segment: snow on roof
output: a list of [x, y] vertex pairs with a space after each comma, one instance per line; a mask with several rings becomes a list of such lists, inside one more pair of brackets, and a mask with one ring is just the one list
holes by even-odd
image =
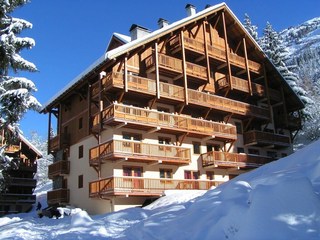
[[60, 91], [50, 99], [47, 103], [43, 105], [41, 112], [45, 112], [47, 107], [64, 94], [73, 87], [88, 74], [93, 70], [99, 66], [106, 61], [114, 59], [124, 54], [137, 47], [147, 43], [165, 35], [169, 32], [175, 31], [183, 26], [189, 22], [195, 21], [204, 17], [212, 13], [212, 11], [216, 11], [220, 9], [225, 8], [238, 23], [241, 28], [246, 32], [248, 37], [251, 41], [255, 43], [257, 49], [259, 49], [263, 54], [263, 50], [261, 48], [242, 25], [241, 21], [240, 21], [226, 4], [224, 2], [211, 6], [197, 13], [182, 19], [166, 26], [138, 39], [131, 41], [131, 38], [122, 34], [116, 33], [112, 34], [127, 43], [119, 47], [109, 51], [104, 54], [85, 70], [75, 78], [67, 85]]
[[31, 149], [40, 157], [43, 157], [43, 155], [34, 145], [21, 134], [19, 132], [19, 137], [22, 142], [23, 142]]
[[[20, 141], [24, 142], [27, 146], [31, 149], [40, 157], [44, 156], [43, 155], [31, 142], [24, 137], [22, 133], [19, 132], [18, 134]], [[14, 131], [14, 127], [13, 129], [12, 125], [10, 125], [8, 126], [9, 130], [13, 132]]]

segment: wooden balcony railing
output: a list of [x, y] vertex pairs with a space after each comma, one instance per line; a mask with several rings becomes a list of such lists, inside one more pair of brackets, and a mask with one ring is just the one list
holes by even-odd
[[[189, 101], [195, 104], [208, 107], [214, 109], [221, 111], [230, 112], [236, 114], [243, 115], [243, 116], [247, 115], [263, 119], [269, 119], [269, 110], [267, 109], [234, 100], [215, 95], [209, 94], [205, 92], [195, 91], [197, 90], [188, 89]], [[149, 93], [151, 95], [155, 95], [155, 80], [140, 77], [131, 75], [130, 78], [134, 84], [128, 84], [128, 89], [145, 93]], [[160, 94], [161, 98], [173, 99], [179, 101], [184, 101], [184, 88], [176, 85], [160, 82]], [[123, 73], [109, 73], [106, 78], [109, 81], [103, 81], [106, 83], [111, 80], [111, 86], [115, 81], [117, 86], [123, 87], [123, 81], [118, 80], [123, 78]], [[263, 92], [263, 86], [256, 84], [252, 84], [253, 91], [262, 94]], [[221, 83], [222, 80], [218, 82], [222, 84], [228, 84], [224, 79], [224, 83]]]
[[172, 190], [176, 189], [183, 190], [207, 190], [214, 186], [221, 184], [222, 182], [206, 180], [191, 180], [185, 179], [181, 180], [164, 178], [154, 179], [139, 177], [112, 177], [94, 181], [89, 183], [89, 197], [109, 196], [122, 195], [147, 196], [156, 196], [163, 195], [165, 190]]
[[264, 146], [269, 145], [273, 145], [277, 147], [289, 147], [291, 143], [290, 141], [290, 137], [284, 135], [276, 134], [268, 132], [265, 132], [254, 130], [247, 132], [243, 135], [245, 145], [259, 145]]
[[0, 203], [19, 203], [21, 204], [26, 203], [30, 203], [32, 204], [36, 202], [36, 195], [30, 194], [25, 194], [7, 193], [1, 193]]
[[[236, 77], [232, 76], [231, 79], [232, 87], [237, 90], [240, 91], [247, 93], [250, 93], [248, 82], [249, 81]], [[251, 83], [252, 91], [254, 95], [261, 96], [261, 97], [265, 96], [265, 93], [264, 86], [261, 85], [256, 83]], [[220, 78], [222, 79], [217, 80], [217, 84], [219, 89], [226, 88], [224, 87], [229, 87], [229, 83], [226, 77]]]
[[69, 189], [68, 189], [60, 188], [62, 189], [58, 189], [50, 191], [47, 192], [47, 201], [48, 205], [64, 204], [69, 203]]
[[[175, 132], [186, 132], [194, 136], [215, 136], [215, 138], [222, 139], [234, 140], [237, 138], [236, 134], [236, 130], [235, 126], [228, 124], [214, 122], [182, 115], [160, 112], [155, 110], [151, 110], [137, 107], [129, 106], [121, 104], [113, 104], [102, 111], [102, 119], [105, 124], [111, 123], [116, 121], [130, 123], [141, 126], [157, 127]], [[96, 114], [93, 119], [93, 127], [99, 124], [100, 120], [100, 114]]]
[[165, 164], [184, 165], [190, 163], [191, 159], [191, 153], [189, 148], [184, 148], [176, 146], [156, 144], [151, 144], [139, 142], [135, 142], [126, 140], [112, 140], [94, 148], [90, 149], [89, 153], [89, 157], [90, 165], [95, 165], [99, 163], [99, 161], [103, 162], [109, 160], [113, 160], [127, 158], [130, 160], [141, 162], [161, 162]]
[[48, 173], [48, 177], [51, 179], [57, 176], [59, 176], [65, 174], [69, 174], [70, 170], [70, 161], [62, 160], [55, 162], [50, 165], [49, 164]]
[[55, 136], [49, 140], [50, 151], [53, 152], [59, 150], [60, 143], [59, 140], [59, 135], [57, 135]]
[[19, 186], [32, 187], [36, 187], [36, 179], [25, 178], [21, 178], [11, 177], [9, 185], [12, 186]]
[[271, 162], [273, 159], [269, 157], [265, 156], [253, 155], [234, 153], [216, 151], [213, 151], [202, 154], [200, 157], [202, 162], [202, 166], [205, 167], [213, 166], [216, 167], [258, 167], [264, 164]]
[[[182, 60], [163, 54], [160, 53], [158, 54], [159, 58], [159, 68], [174, 72], [177, 75], [182, 74]], [[207, 72], [205, 67], [193, 63], [187, 62], [186, 63], [186, 74], [192, 77], [194, 77], [198, 79], [207, 80]], [[147, 57], [145, 61], [147, 69], [149, 69], [156, 66], [155, 65], [154, 56], [150, 55], [151, 56]]]
[[[20, 151], [20, 146], [18, 145], [7, 145], [5, 149], [5, 152], [10, 153], [15, 153]], [[7, 144], [1, 144], [0, 142], [0, 147], [4, 146], [5, 145]]]
[[[213, 57], [222, 61], [226, 61], [226, 55], [225, 46], [215, 44], [214, 46], [207, 44], [208, 51], [209, 55]], [[187, 49], [201, 53], [204, 53], [204, 43], [197, 40], [184, 36], [184, 47]], [[230, 53], [229, 55], [229, 59], [231, 63], [232, 64], [242, 68], [246, 68], [245, 58], [234, 53]], [[257, 73], [260, 73], [261, 69], [261, 64], [251, 60], [248, 60], [248, 65], [250, 70]], [[174, 38], [169, 43], [172, 48], [181, 48], [181, 38]]]
[[188, 89], [189, 102], [191, 103], [205, 105], [213, 109], [221, 111], [233, 113], [238, 115], [255, 117], [257, 118], [269, 120], [270, 116], [269, 109], [264, 108], [238, 101], [215, 95], [209, 94], [202, 92], [194, 90]]

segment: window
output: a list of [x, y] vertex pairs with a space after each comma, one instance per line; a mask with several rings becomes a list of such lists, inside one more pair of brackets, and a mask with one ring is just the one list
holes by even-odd
[[271, 159], [276, 159], [277, 157], [277, 152], [271, 151], [267, 151], [267, 156], [273, 158]]
[[[171, 143], [171, 138], [165, 137], [159, 137], [158, 140], [159, 144], [164, 145], [166, 144], [167, 145]], [[169, 148], [167, 148], [164, 146], [159, 146], [159, 150], [162, 151], [166, 150], [171, 151], [171, 150], [170, 146]]]
[[242, 126], [241, 122], [235, 122], [235, 123], [237, 134], [243, 134], [242, 127]]
[[142, 167], [129, 166], [125, 167], [124, 165], [123, 170], [123, 176], [127, 176], [142, 177], [142, 171], [143, 171]]
[[237, 150], [238, 153], [245, 153], [244, 148], [240, 147], [238, 147]]
[[123, 132], [122, 135], [123, 135], [123, 139], [130, 140], [140, 141], [142, 140], [142, 136], [141, 134], [137, 134], [133, 133]]
[[219, 151], [220, 149], [220, 145], [212, 144], [207, 144], [206, 148], [207, 146], [207, 152], [215, 151]]
[[78, 128], [79, 130], [83, 128], [83, 118], [81, 118], [83, 117], [79, 118]]
[[260, 153], [258, 149], [255, 149], [249, 148], [248, 151], [249, 154], [256, 155], [260, 155]]
[[184, 173], [185, 180], [186, 179], [199, 179], [199, 172], [197, 171], [192, 171], [186, 170]]
[[207, 178], [207, 180], [214, 180], [214, 175], [215, 175], [213, 171], [208, 171], [206, 172]]
[[83, 145], [81, 145], [80, 147], [79, 145], [78, 152], [78, 156], [79, 160], [81, 158], [83, 158]]
[[193, 150], [194, 154], [200, 154], [200, 147], [201, 143], [199, 142], [193, 142]]
[[171, 178], [173, 177], [172, 170], [170, 169], [160, 169], [160, 178]]
[[171, 142], [171, 138], [165, 137], [160, 137], [158, 138], [159, 144], [170, 144]]
[[83, 175], [79, 175], [78, 178], [78, 188], [83, 188]]

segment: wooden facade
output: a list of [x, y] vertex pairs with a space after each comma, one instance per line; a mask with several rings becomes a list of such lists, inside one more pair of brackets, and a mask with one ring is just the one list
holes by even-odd
[[[87, 167], [95, 172], [97, 178], [83, 184], [88, 184], [89, 194], [88, 199], [93, 198], [116, 197], [120, 195], [137, 196], [147, 196], [162, 195], [166, 189], [208, 189], [221, 181], [206, 181], [213, 177], [205, 174], [211, 169], [225, 171], [223, 175], [228, 175], [228, 169], [245, 171], [259, 166], [291, 153], [293, 132], [300, 130], [299, 112], [303, 107], [302, 103], [241, 24], [225, 4], [218, 4], [162, 29], [129, 42], [121, 41], [114, 36], [105, 58], [101, 59], [70, 87], [64, 90], [59, 96], [44, 107], [43, 112], [49, 114], [49, 126], [51, 126], [52, 116], [56, 118], [58, 135], [49, 141], [49, 151], [56, 156], [56, 161], [49, 168], [49, 176], [58, 183], [53, 191], [63, 191], [65, 195], [62, 202], [59, 194], [48, 193], [48, 202], [65, 204], [74, 189], [69, 189], [73, 167], [82, 156], [80, 152], [87, 149]], [[150, 173], [154, 171], [154, 178], [145, 178], [146, 169], [154, 166]], [[184, 170], [186, 179], [193, 172], [198, 180], [181, 179], [181, 174]], [[132, 175], [126, 175], [127, 166], [139, 168], [136, 174], [132, 169]], [[74, 147], [79, 147], [79, 156], [75, 157], [71, 155]], [[166, 179], [166, 174], [173, 179]], [[166, 181], [171, 184], [163, 186]], [[138, 182], [139, 187], [133, 187]], [[103, 174], [107, 172], [113, 176]]]
[[37, 183], [34, 177], [37, 171], [37, 164], [36, 160], [42, 156], [41, 152], [38, 150], [28, 141], [20, 134], [14, 144], [8, 145], [6, 141], [4, 132], [2, 130], [0, 147], [6, 146], [5, 151], [6, 155], [12, 158], [12, 160], [17, 166], [8, 172], [10, 176], [9, 182], [6, 183], [7, 187], [0, 194], [0, 216], [8, 214], [16, 213], [27, 212], [31, 210], [32, 206], [36, 201], [36, 197], [33, 193]]

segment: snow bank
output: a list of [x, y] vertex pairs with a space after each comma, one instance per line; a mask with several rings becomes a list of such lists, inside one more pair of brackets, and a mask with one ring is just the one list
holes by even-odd
[[78, 209], [74, 210], [70, 217], [60, 219], [36, 218], [33, 213], [14, 215], [0, 218], [0, 239], [98, 239], [162, 239], [202, 239], [236, 240], [267, 239], [279, 240], [288, 239], [320, 239], [320, 140], [292, 155], [240, 176], [207, 192], [195, 191], [167, 191], [166, 195], [145, 208], [133, 208], [99, 216], [90, 216], [84, 211]]

